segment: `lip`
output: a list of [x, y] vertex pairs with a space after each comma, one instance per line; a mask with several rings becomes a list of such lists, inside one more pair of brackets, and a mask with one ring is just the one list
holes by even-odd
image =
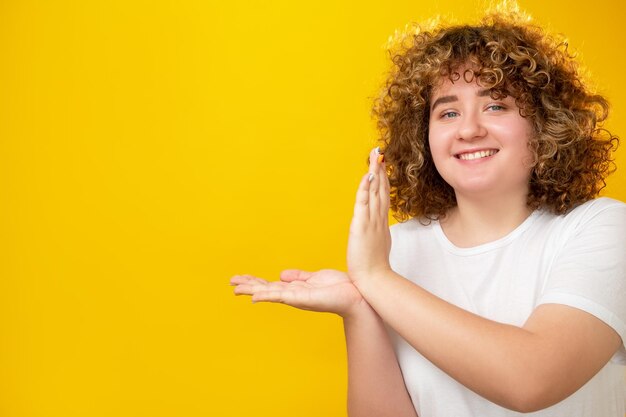
[[[460, 160], [466, 162], [474, 161], [478, 161], [488, 159], [494, 156], [499, 152], [499, 148], [474, 148], [472, 149], [468, 149], [457, 152], [452, 155], [455, 159]], [[460, 155], [466, 155], [478, 153], [482, 152], [488, 153], [489, 155], [478, 157], [471, 159], [462, 159]]]

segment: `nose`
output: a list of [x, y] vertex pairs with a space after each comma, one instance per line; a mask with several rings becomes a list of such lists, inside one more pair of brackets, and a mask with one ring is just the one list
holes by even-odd
[[478, 139], [484, 137], [486, 133], [486, 129], [482, 123], [479, 116], [471, 112], [467, 112], [463, 117], [459, 126], [458, 134], [459, 138], [466, 141], [470, 141]]

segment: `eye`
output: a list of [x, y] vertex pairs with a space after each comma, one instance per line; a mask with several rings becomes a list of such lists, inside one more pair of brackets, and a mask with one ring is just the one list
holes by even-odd
[[454, 118], [459, 116], [458, 112], [452, 111], [445, 111], [441, 116], [442, 119], [449, 119]]
[[507, 109], [505, 107], [505, 106], [498, 104], [492, 104], [487, 107], [487, 109], [489, 109], [493, 111], [499, 111]]

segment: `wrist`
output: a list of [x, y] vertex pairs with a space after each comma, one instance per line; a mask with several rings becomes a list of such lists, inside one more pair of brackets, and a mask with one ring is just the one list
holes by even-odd
[[390, 267], [384, 267], [373, 270], [349, 272], [348, 273], [350, 279], [355, 286], [363, 295], [362, 288], [369, 287], [370, 285], [385, 279], [386, 276], [393, 272]]
[[361, 298], [358, 302], [354, 303], [351, 307], [347, 309], [341, 314], [340, 314], [345, 323], [357, 321], [367, 316], [376, 315], [376, 313], [365, 299]]

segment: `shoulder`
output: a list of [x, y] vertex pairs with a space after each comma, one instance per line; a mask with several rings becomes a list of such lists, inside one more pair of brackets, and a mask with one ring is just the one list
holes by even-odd
[[620, 201], [611, 198], [601, 197], [584, 203], [574, 208], [563, 216], [563, 221], [573, 227], [578, 228], [588, 225], [606, 225], [611, 224], [618, 226], [626, 227], [626, 204]]
[[[593, 254], [597, 257], [601, 253], [614, 259], [623, 258], [626, 251], [626, 204], [620, 201], [609, 198], [598, 198], [584, 203], [574, 208], [564, 215], [556, 215], [543, 212], [537, 225], [537, 235], [545, 239], [547, 247], [551, 247], [554, 253], [565, 253]], [[582, 259], [572, 259], [577, 263]], [[589, 262], [595, 262], [591, 258]]]
[[554, 226], [567, 229], [578, 228], [587, 224], [595, 222], [608, 222], [626, 223], [626, 204], [620, 201], [610, 198], [602, 197], [588, 201], [573, 208], [564, 214], [559, 215], [551, 213], [546, 210], [539, 210], [538, 213], [539, 222], [538, 227]]
[[[553, 251], [549, 252], [552, 259], [546, 284], [538, 304], [564, 304], [587, 312], [605, 322], [626, 340], [626, 305], [623, 301], [626, 294], [626, 204], [610, 198], [599, 198], [580, 205], [564, 215], [555, 217], [553, 221], [558, 227], [546, 228], [547, 238], [552, 244]], [[621, 363], [626, 363], [626, 351], [622, 349], [614, 359]]]
[[525, 235], [527, 242], [538, 245], [542, 248], [542, 254], [553, 254], [571, 250], [574, 246], [587, 251], [600, 244], [599, 250], [607, 245], [616, 245], [620, 247], [626, 245], [626, 204], [620, 201], [604, 197], [584, 202], [564, 214], [559, 215], [543, 210], [537, 211], [534, 215], [534, 221]]
[[586, 202], [576, 207], [566, 214], [566, 216], [570, 215], [574, 213], [584, 213], [587, 215], [591, 215], [602, 212], [606, 211], [619, 212], [626, 213], [626, 204], [618, 200], [606, 197], [601, 197]]

